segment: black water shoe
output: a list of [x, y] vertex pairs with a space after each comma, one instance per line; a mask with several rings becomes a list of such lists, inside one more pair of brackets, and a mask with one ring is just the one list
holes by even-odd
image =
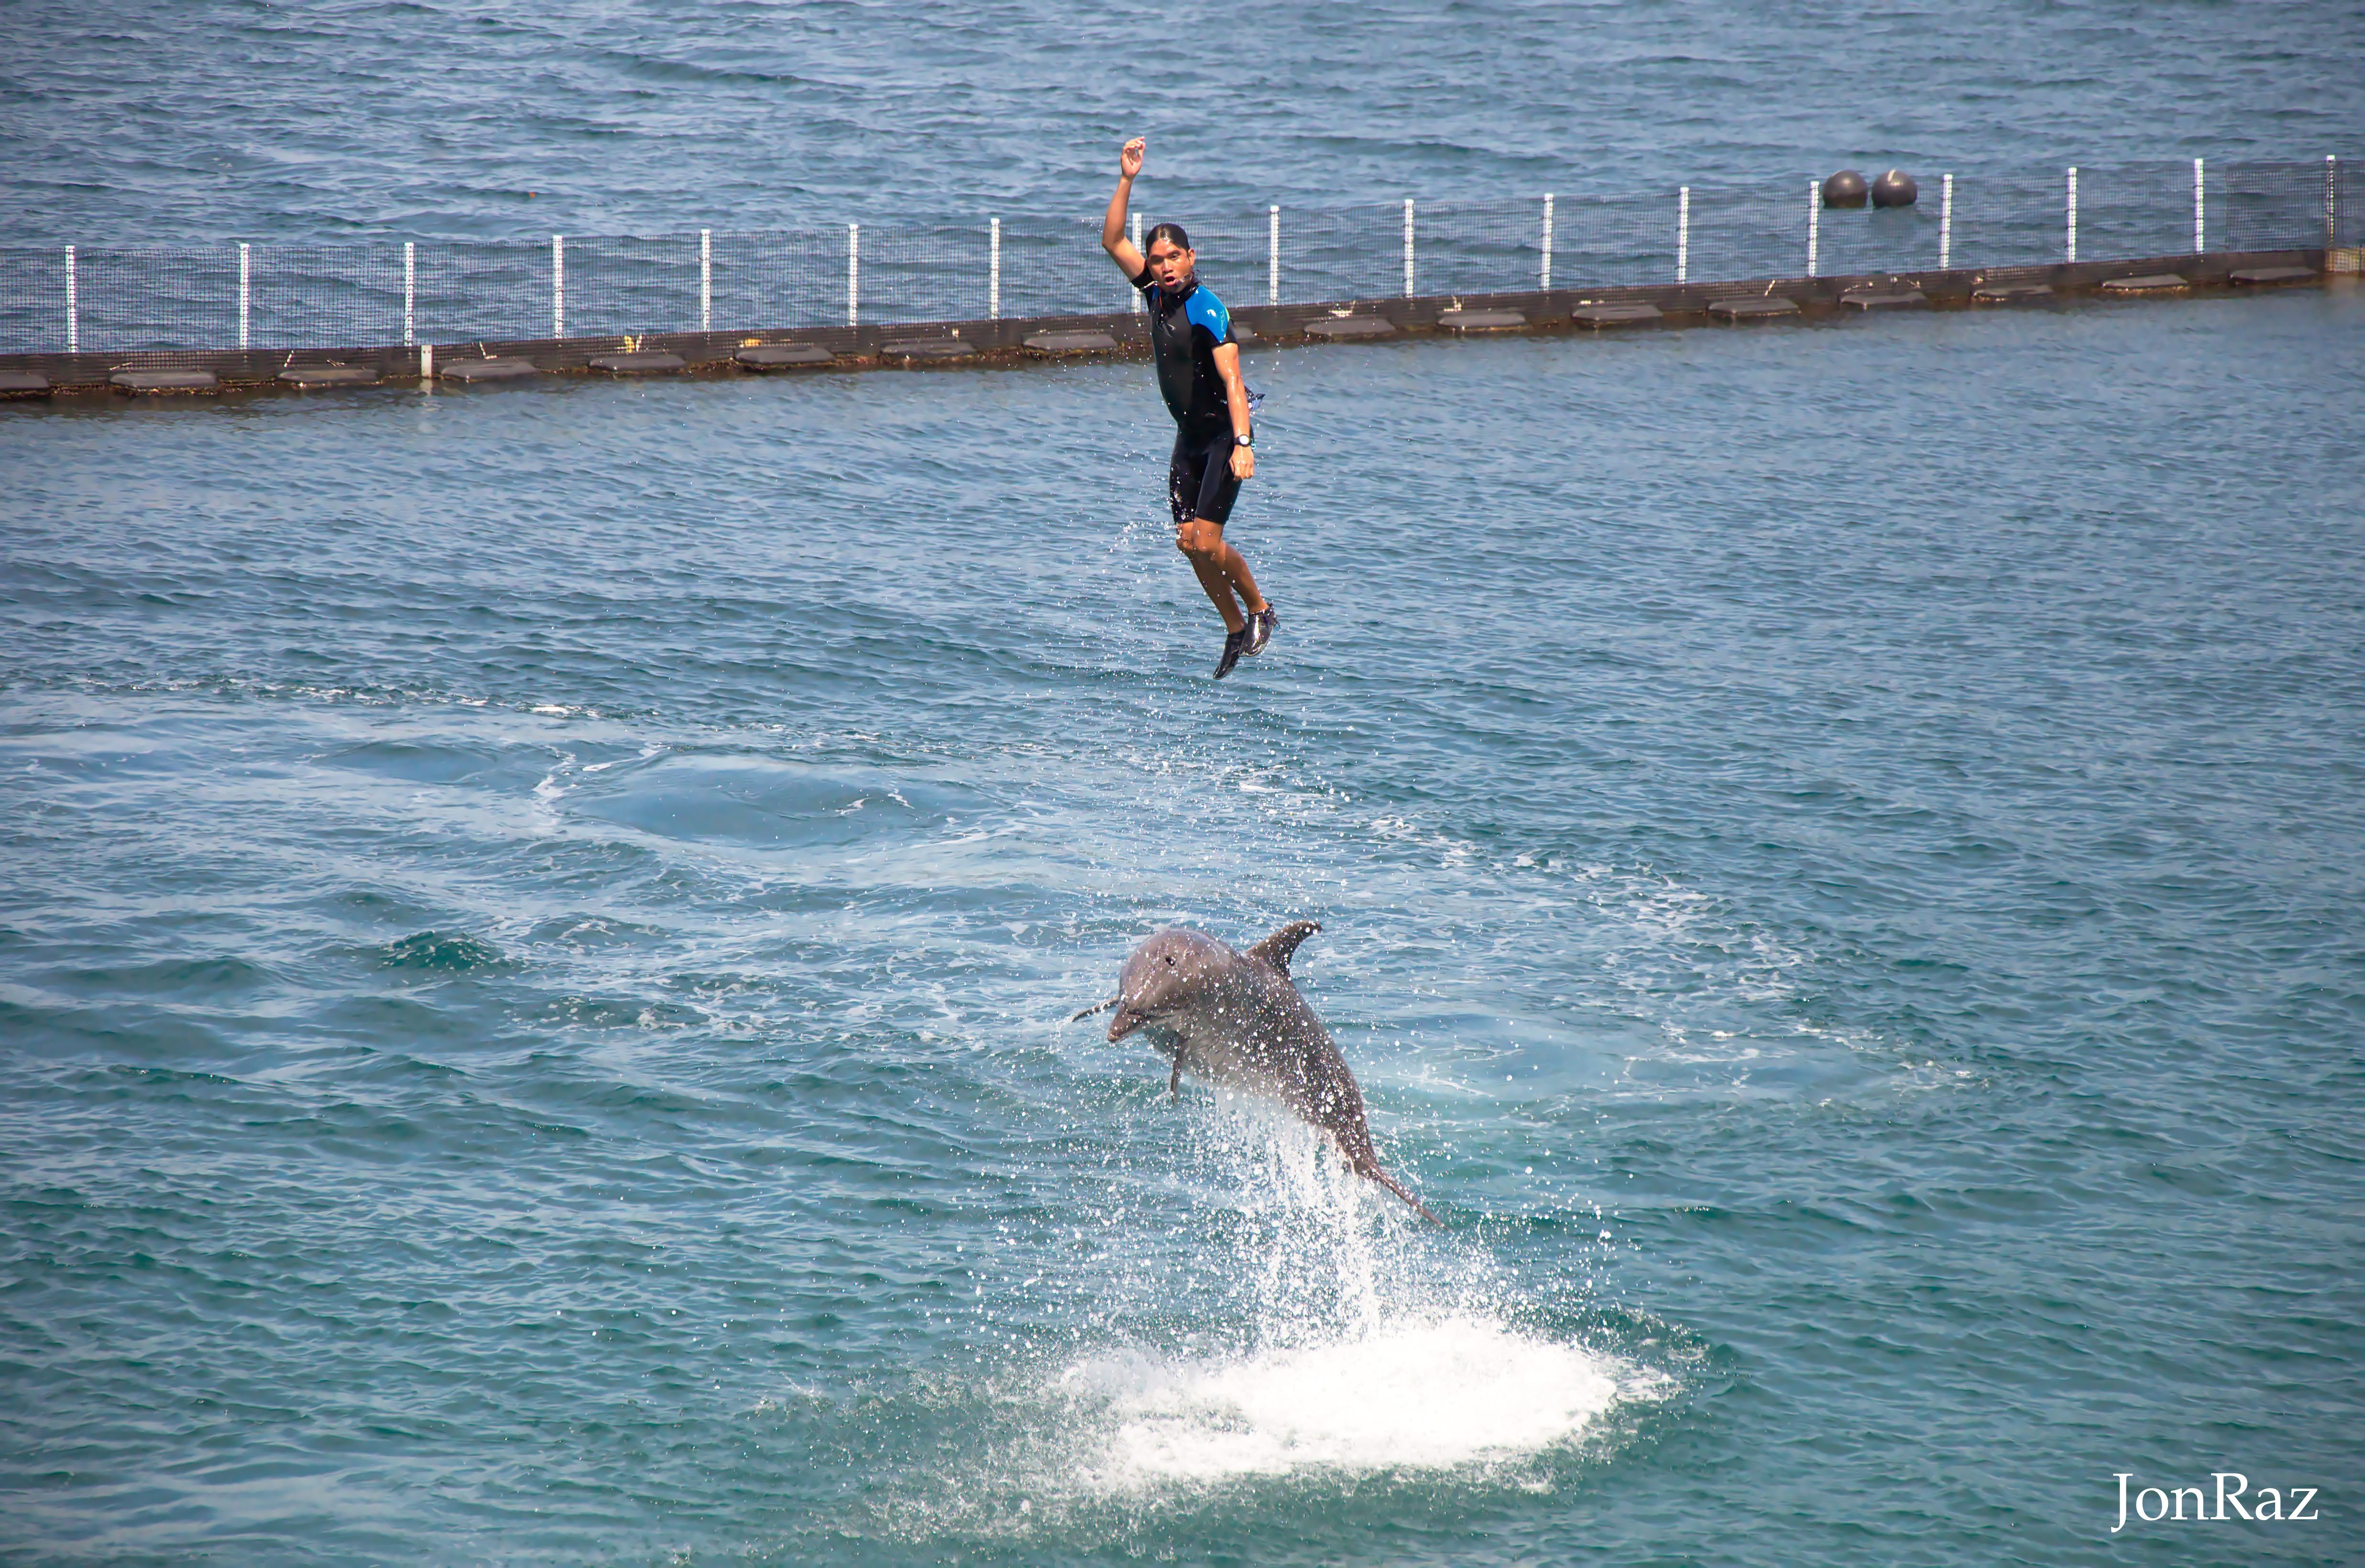
[[1269, 602], [1266, 609], [1250, 613], [1248, 622], [1249, 642], [1243, 650], [1245, 655], [1252, 656], [1263, 651], [1278, 623], [1277, 613]]
[[1239, 630], [1227, 633], [1221, 657], [1212, 678], [1220, 681], [1233, 670], [1244, 652], [1250, 635], [1250, 627], [1245, 625]]

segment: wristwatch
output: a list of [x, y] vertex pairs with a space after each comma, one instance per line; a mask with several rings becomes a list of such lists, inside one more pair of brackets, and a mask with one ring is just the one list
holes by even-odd
[[1251, 435], [1242, 434], [1235, 434], [1234, 442], [1237, 448], [1252, 448], [1253, 442]]

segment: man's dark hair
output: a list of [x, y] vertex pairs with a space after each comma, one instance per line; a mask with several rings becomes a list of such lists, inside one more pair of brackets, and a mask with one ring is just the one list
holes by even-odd
[[1161, 239], [1169, 240], [1179, 249], [1186, 251], [1193, 249], [1182, 225], [1172, 222], [1160, 222], [1150, 229], [1144, 241], [1144, 254]]

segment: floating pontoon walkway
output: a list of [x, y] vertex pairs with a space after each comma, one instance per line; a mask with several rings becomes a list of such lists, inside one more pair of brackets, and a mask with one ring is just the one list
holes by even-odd
[[[432, 380], [453, 386], [513, 386], [562, 375], [622, 378], [1009, 365], [1047, 361], [1141, 357], [1149, 352], [1143, 317], [1133, 313], [1099, 314], [764, 331], [717, 331], [254, 352], [180, 350], [0, 355], [0, 397], [75, 394], [149, 396], [269, 390], [315, 392]], [[2025, 267], [1543, 290], [1234, 308], [1234, 330], [1249, 350], [1317, 343], [1395, 342], [1417, 338], [1608, 332], [1707, 325], [1758, 327], [1908, 311], [1997, 309], [2118, 298], [2190, 298], [2325, 284], [2334, 267], [2353, 272], [2356, 255], [2315, 250], [2196, 254]]]

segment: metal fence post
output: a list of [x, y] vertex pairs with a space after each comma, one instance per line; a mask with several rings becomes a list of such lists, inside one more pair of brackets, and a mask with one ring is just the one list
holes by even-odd
[[1951, 270], [1951, 233], [1954, 194], [1954, 176], [1950, 174], [1942, 175], [1942, 215], [1940, 242], [1940, 271]]
[[1277, 204], [1269, 206], [1268, 263], [1268, 304], [1273, 306], [1278, 306], [1280, 292], [1280, 255], [1281, 209]]
[[434, 376], [433, 347], [432, 343], [420, 345], [419, 356], [420, 375], [423, 387], [431, 388]]
[[[1129, 218], [1129, 230], [1131, 241], [1138, 252], [1141, 250], [1141, 223], [1139, 214], [1134, 211]], [[1146, 299], [1140, 289], [1131, 289], [1129, 308], [1133, 313], [1141, 314], [1146, 310]]]
[[1408, 298], [1415, 296], [1415, 209], [1413, 198], [1407, 198], [1404, 204], [1404, 296]]
[[[124, 319], [128, 308], [113, 290], [120, 262], [113, 259], [102, 271], [100, 340], [114, 342], [118, 350], [145, 351], [173, 334], [203, 344], [207, 352], [260, 355], [294, 348], [315, 352], [344, 341], [331, 335], [355, 330], [375, 334], [365, 341], [383, 344], [393, 334], [372, 323], [391, 289], [373, 285], [364, 289], [355, 286], [361, 278], [376, 278], [378, 286], [395, 281], [375, 271], [375, 247], [383, 239], [353, 248], [275, 252], [279, 257], [281, 302], [273, 330], [281, 339], [266, 351], [256, 348], [254, 289], [260, 276], [252, 241], [232, 241], [236, 255], [236, 337], [215, 329], [231, 327], [231, 322], [209, 323], [210, 255], [219, 256], [217, 238], [176, 253], [196, 272], [202, 321], [199, 326], [139, 326]], [[2307, 240], [2321, 235], [2320, 244], [2335, 254], [2324, 263], [2355, 271], [2359, 263], [2357, 208], [2342, 218], [2344, 173], [2336, 155], [2318, 156], [2250, 165], [2253, 191], [2245, 193], [2238, 183], [2224, 196], [2228, 207], [2227, 221], [2211, 233], [2208, 204], [2218, 197], [2208, 183], [2206, 158], [2191, 158], [2191, 255], [2214, 255], [2215, 243], [2247, 252], [2303, 248]], [[27, 277], [11, 295], [0, 285], [0, 304], [11, 307], [18, 338], [0, 339], [0, 347], [80, 354], [78, 245], [64, 245], [64, 344], [50, 337], [39, 324], [39, 314], [56, 306], [57, 297], [46, 295], [48, 274]], [[1476, 216], [1464, 215], [1465, 230], [1448, 232], [1449, 249], [1472, 243], [1475, 238], [1474, 223], [1495, 236], [1482, 267], [1473, 266], [1474, 276], [1464, 277], [1463, 250], [1449, 257], [1446, 282], [1461, 288], [1511, 289], [1518, 287], [1517, 241], [1490, 227], [1495, 218], [1502, 218], [1509, 229], [1516, 229], [1515, 196], [1502, 202], [1503, 211], [1487, 216], [1488, 209], [1473, 209]], [[2154, 219], [2142, 210], [2150, 199], [2137, 188], [2147, 175], [2136, 174], [2136, 184], [2122, 192], [2116, 175], [2105, 174], [2105, 224], [2096, 269], [2126, 258], [2131, 251], [2164, 248], [2164, 235], [2147, 229], [2150, 221], [2164, 221], [2164, 214]], [[1738, 185], [1728, 194], [1741, 202], [1729, 216], [1728, 241], [1735, 251], [1711, 257], [1707, 266], [1711, 274], [1738, 266], [1755, 271], [1779, 270], [1778, 257], [1769, 258], [1754, 249], [1760, 240], [1778, 252], [1778, 237], [1757, 231], [1747, 213], [1754, 212], [1754, 196]], [[437, 333], [426, 324], [419, 294], [420, 270], [417, 241], [400, 241], [400, 337], [394, 342], [406, 351], [416, 353], [423, 376], [433, 354], [426, 346]], [[1557, 199], [1554, 192], [1541, 193], [1541, 209], [1531, 209], [1532, 219], [1538, 222], [1539, 254], [1530, 276], [1546, 295], [1557, 287]], [[2063, 263], [2076, 269], [2083, 266], [2080, 230], [2081, 171], [2079, 166], [2066, 166], [2062, 188]], [[2000, 214], [2012, 226], [2037, 227], [2034, 208], [2042, 206], [2042, 191], [2021, 192], [2014, 186], [1992, 186], [1981, 199], [1990, 205], [1981, 221], [1993, 225]], [[561, 233], [549, 236], [551, 335], [570, 342], [566, 295], [566, 237]], [[699, 230], [698, 268], [699, 330], [715, 332], [713, 232], [711, 228]], [[1003, 221], [995, 216], [990, 219], [987, 286], [986, 317], [995, 322], [1014, 319], [1002, 309]], [[1403, 197], [1404, 291], [1406, 298], [1421, 298], [1425, 290], [1418, 273], [1418, 198]], [[1276, 308], [1282, 297], [1282, 212], [1279, 203], [1268, 204], [1267, 298]], [[1957, 195], [1956, 175], [1942, 174], [1937, 268], [1953, 272], [1953, 211]], [[1673, 275], [1676, 284], [1688, 288], [1689, 230], [1693, 193], [1687, 185], [1678, 187], [1677, 241]], [[846, 322], [851, 329], [859, 323], [859, 224], [847, 224]], [[1820, 188], [1810, 180], [1806, 267], [1808, 278], [1821, 281], [1820, 214], [1822, 209]], [[513, 297], [487, 326], [497, 326], [503, 337], [521, 337], [531, 330], [522, 324], [523, 302]], [[1315, 222], [1317, 230], [1327, 225], [1358, 235], [1362, 217], [1375, 214], [1324, 210]], [[1572, 262], [1579, 270], [1579, 285], [1592, 281], [1591, 269], [1600, 264], [1599, 249], [1581, 234], [1578, 255]], [[2312, 185], [2322, 180], [2319, 212], [2308, 215], [2298, 210], [2297, 191], [2302, 183]], [[502, 244], [503, 268], [520, 274], [523, 265], [522, 237]], [[916, 245], [907, 233], [905, 259], [897, 267], [919, 273], [921, 258], [936, 241]], [[888, 303], [872, 313], [885, 323], [913, 310], [913, 292], [907, 287], [904, 304]], [[1844, 278], [1861, 264], [1853, 249], [1852, 229], [1844, 235], [1838, 277]], [[768, 268], [778, 261], [771, 248], [782, 237], [744, 237], [740, 243], [754, 243]], [[463, 267], [472, 277], [455, 285], [449, 275], [440, 286], [450, 295], [468, 296], [473, 288], [474, 262]], [[650, 252], [661, 263], [656, 270], [659, 277], [671, 262], [662, 262], [663, 253], [685, 236], [678, 230]], [[612, 242], [594, 237], [595, 268], [618, 265], [617, 260], [600, 261]], [[1020, 317], [1053, 302], [1021, 294]], [[809, 267], [799, 262], [794, 274], [800, 288], [809, 289], [814, 281]], [[469, 253], [455, 250], [447, 254], [443, 264], [448, 274]], [[798, 234], [794, 242], [802, 249], [818, 244], [818, 230]], [[1332, 286], [1311, 275], [1300, 294], [1310, 295]], [[1136, 241], [1149, 227], [1146, 211], [1131, 219]], [[1995, 234], [1973, 248], [1973, 258], [1994, 252]], [[2253, 207], [2266, 190], [2275, 193], [2271, 209], [2262, 212]], [[1138, 294], [1129, 292], [1130, 304], [1137, 312], [1145, 307]], [[2113, 216], [2112, 202], [2121, 202], [2124, 223]], [[1362, 282], [1342, 286], [1376, 286], [1376, 279], [1363, 274]], [[609, 299], [595, 318], [610, 308], [633, 308]], [[2030, 211], [2020, 211], [2019, 196], [2029, 196]], [[2162, 159], [2151, 166], [2153, 174], [2164, 171], [2168, 162]], [[356, 314], [364, 319], [361, 328], [352, 327], [349, 319]], [[1317, 235], [1314, 244], [1317, 251], [1330, 242]], [[810, 312], [814, 304], [807, 294], [803, 308]], [[103, 246], [103, 253], [117, 258], [120, 253]], [[349, 311], [340, 301], [359, 300]], [[1652, 198], [1638, 197], [1637, 211]], [[1245, 252], [1234, 257], [1237, 263], [1246, 263]], [[1443, 303], [1441, 296], [1427, 297], [1434, 303]], [[1083, 285], [1087, 293], [1095, 286], [1087, 279]], [[2180, 173], [2179, 201], [2182, 203], [2182, 185]], [[1309, 266], [1319, 260], [1309, 253]], [[1243, 276], [1233, 281], [1247, 287]], [[1654, 263], [1642, 262], [1645, 272]], [[523, 287], [521, 275], [512, 280]], [[333, 290], [332, 300], [322, 297]], [[658, 292], [671, 285], [660, 283]]]

